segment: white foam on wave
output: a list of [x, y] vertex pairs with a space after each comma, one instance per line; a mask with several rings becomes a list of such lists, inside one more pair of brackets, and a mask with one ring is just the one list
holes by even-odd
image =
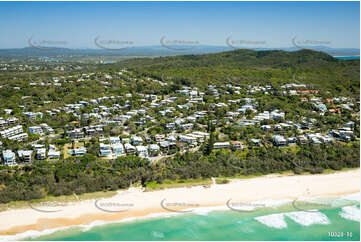
[[358, 221], [359, 223], [360, 219], [360, 207], [359, 209], [356, 205], [354, 206], [349, 206], [343, 207], [341, 212], [339, 212], [339, 215], [344, 218], [349, 220]]
[[286, 217], [290, 218], [291, 219], [295, 222], [303, 226], [309, 226], [315, 224], [330, 224], [328, 217], [324, 214], [316, 210], [312, 210], [308, 211], [302, 211], [283, 213], [273, 214], [254, 218], [258, 221], [269, 227], [280, 229], [285, 228], [287, 228], [287, 224], [285, 218]]
[[282, 213], [278, 213], [280, 214], [273, 214], [264, 216], [256, 217], [255, 219], [265, 225], [272, 228], [280, 229], [287, 228], [287, 224], [284, 218], [284, 214]]
[[51, 234], [58, 231], [65, 229], [69, 227], [58, 227], [60, 228], [48, 229], [42, 231], [30, 230], [29, 230], [25, 232], [14, 235], [0, 236], [0, 241], [15, 241], [22, 240], [26, 238], [34, 238], [45, 235]]
[[342, 196], [338, 199], [349, 200], [356, 201], [360, 202], [360, 192], [356, 193]]
[[156, 231], [153, 231], [152, 234], [153, 237], [160, 238], [164, 238], [164, 233]]
[[161, 212], [159, 213], [152, 213], [144, 216], [138, 217], [133, 217], [125, 218], [120, 220], [112, 221], [104, 221], [98, 220], [91, 223], [87, 225], [79, 225], [76, 227], [81, 227], [82, 229], [82, 231], [87, 231], [93, 228], [93, 227], [110, 224], [123, 223], [136, 221], [154, 218], [161, 218], [175, 216], [180, 214], [178, 213], [173, 213]]
[[191, 208], [191, 213], [192, 213], [200, 215], [207, 215], [210, 213], [208, 212], [217, 211], [223, 211], [228, 210], [230, 209], [226, 206], [214, 206], [212, 207], [200, 207], [192, 209]]
[[324, 214], [316, 210], [312, 210], [308, 211], [301, 211], [285, 213], [285, 215], [297, 223], [302, 225], [303, 226], [309, 226], [313, 224], [329, 224], [330, 222], [327, 216]]

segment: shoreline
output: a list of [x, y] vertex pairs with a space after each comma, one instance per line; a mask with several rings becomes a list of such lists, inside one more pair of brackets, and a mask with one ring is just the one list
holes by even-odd
[[[0, 213], [0, 239], [14, 239], [23, 238], [50, 233], [76, 226], [88, 228], [92, 226], [116, 222], [123, 222], [155, 217], [179, 215], [179, 212], [172, 212], [172, 210], [180, 211], [194, 208], [199, 211], [207, 211], [225, 208], [226, 202], [230, 199], [245, 203], [264, 201], [275, 204], [290, 202], [298, 198], [337, 197], [360, 192], [360, 169], [327, 174], [280, 176], [265, 176], [241, 180], [234, 180], [228, 184], [213, 184], [209, 189], [199, 186], [188, 188], [172, 188], [148, 192], [144, 192], [140, 189], [132, 188], [126, 191], [121, 190], [114, 197], [101, 199], [103, 206], [115, 204], [121, 206], [128, 205], [124, 211], [111, 210], [115, 207], [102, 207], [106, 210], [101, 210], [96, 205], [98, 200], [92, 199], [68, 204], [59, 210], [45, 210], [55, 208], [50, 206], [46, 207], [44, 211], [56, 211], [54, 212], [41, 212], [30, 208], [12, 209]], [[166, 210], [162, 205], [164, 201], [168, 202], [170, 211]], [[183, 205], [177, 207], [177, 204]]]

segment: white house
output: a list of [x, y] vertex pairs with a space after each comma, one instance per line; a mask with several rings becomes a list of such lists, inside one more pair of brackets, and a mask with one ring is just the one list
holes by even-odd
[[151, 144], [147, 147], [149, 148], [149, 153], [152, 155], [156, 155], [158, 154], [160, 150], [160, 146], [156, 144]]
[[215, 142], [213, 146], [214, 149], [225, 149], [230, 148], [230, 142]]
[[25, 162], [31, 162], [32, 160], [32, 155], [33, 151], [31, 150], [18, 150], [18, 154], [19, 158]]
[[143, 143], [143, 141], [141, 137], [133, 135], [131, 138], [132, 144], [134, 145], [138, 145]]
[[136, 150], [139, 156], [142, 157], [148, 157], [148, 150], [146, 146], [136, 146]]
[[43, 131], [41, 127], [39, 126], [32, 126], [28, 128], [28, 131], [32, 134], [36, 134], [43, 135]]
[[125, 154], [125, 150], [123, 144], [119, 143], [113, 143], [111, 146], [114, 154], [117, 156], [123, 155]]
[[14, 164], [16, 159], [15, 153], [10, 150], [3, 150], [2, 154], [3, 156], [4, 163], [8, 165]]
[[136, 148], [132, 145], [128, 143], [126, 143], [125, 142], [124, 147], [126, 151], [126, 153], [133, 154], [136, 152]]
[[280, 146], [288, 145], [287, 144], [287, 140], [281, 135], [273, 135], [272, 138], [275, 144], [275, 145]]
[[100, 143], [100, 148], [99, 153], [100, 151], [100, 156], [108, 156], [112, 155], [112, 152], [111, 145], [102, 143]]

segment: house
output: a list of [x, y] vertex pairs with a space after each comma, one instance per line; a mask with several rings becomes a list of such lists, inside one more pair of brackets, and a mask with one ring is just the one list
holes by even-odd
[[23, 132], [23, 129], [21, 125], [16, 125], [18, 126], [15, 126], [11, 128], [1, 131], [0, 134], [2, 138], [7, 138]]
[[159, 142], [159, 144], [160, 148], [164, 150], [168, 150], [176, 148], [176, 141], [174, 142], [166, 141], [163, 141]]
[[75, 129], [70, 131], [69, 130], [67, 134], [69, 138], [74, 139], [79, 139], [84, 137], [84, 135], [83, 131], [79, 128], [77, 129]]
[[194, 124], [190, 123], [186, 123], [188, 124], [181, 124], [180, 127], [184, 130], [188, 130], [193, 128], [194, 126]]
[[143, 141], [141, 137], [133, 135], [131, 138], [131, 141], [133, 145], [138, 145], [143, 144]]
[[124, 146], [125, 150], [127, 154], [135, 154], [136, 150], [136, 148], [134, 146], [129, 143], [125, 143]]
[[18, 150], [18, 155], [21, 160], [25, 162], [31, 162], [32, 160], [32, 155], [33, 151], [31, 150]]
[[9, 137], [8, 138], [9, 140], [22, 141], [27, 139], [28, 138], [28, 134], [26, 133], [22, 133]]
[[43, 116], [44, 115], [40, 112], [35, 112], [37, 113], [33, 112], [23, 112], [23, 114], [29, 118], [31, 120], [33, 120], [37, 118], [38, 117], [41, 119]]
[[109, 140], [111, 144], [120, 144], [121, 142], [119, 137], [109, 137]]
[[2, 154], [3, 156], [4, 163], [7, 165], [13, 165], [15, 162], [16, 158], [15, 153], [10, 150], [3, 150]]
[[28, 128], [28, 131], [32, 134], [34, 134], [43, 135], [43, 131], [41, 127], [39, 126], [32, 126]]
[[297, 137], [301, 145], [302, 144], [306, 144], [307, 142], [307, 138], [303, 135], [301, 135]]
[[71, 155], [77, 156], [81, 156], [86, 154], [87, 150], [85, 147], [80, 147], [72, 150], [70, 150], [67, 152]]
[[283, 146], [287, 145], [287, 140], [281, 135], [273, 135], [272, 138], [275, 145], [279, 146]]
[[10, 117], [6, 119], [6, 123], [9, 125], [13, 125], [17, 123], [19, 119], [15, 117]]
[[180, 135], [178, 136], [179, 140], [180, 141], [193, 145], [197, 145], [197, 138], [187, 135]]
[[211, 137], [210, 136], [210, 134], [205, 132], [197, 131], [195, 131], [191, 134], [197, 135], [203, 138], [204, 139]]
[[272, 127], [270, 126], [272, 125], [263, 125], [262, 124], [261, 129], [265, 131], [270, 131]]
[[44, 129], [45, 129], [46, 132], [50, 134], [53, 134], [54, 132], [53, 128], [51, 128], [48, 124], [44, 123], [40, 124], [40, 126]]
[[111, 146], [114, 154], [117, 156], [120, 156], [125, 154], [125, 150], [123, 144], [119, 143], [113, 143]]
[[160, 146], [156, 144], [151, 144], [149, 145], [148, 146], [149, 152], [151, 156], [155, 156], [159, 154], [160, 148]]
[[230, 148], [230, 142], [216, 142], [213, 144], [213, 148], [216, 149], [225, 149]]
[[162, 134], [158, 134], [154, 136], [155, 141], [158, 142], [164, 141], [165, 137], [166, 136]]
[[148, 150], [146, 146], [136, 146], [136, 151], [138, 155], [138, 156], [143, 157], [148, 157]]
[[36, 150], [36, 159], [41, 160], [45, 159], [46, 157], [46, 148], [40, 148]]
[[171, 129], [169, 130], [175, 129], [175, 123], [168, 123], [165, 125], [167, 129]]
[[238, 122], [239, 126], [244, 127], [251, 126], [256, 124], [260, 122], [256, 120], [242, 120], [244, 121], [240, 121], [239, 124]]
[[174, 143], [177, 142], [177, 139], [172, 135], [171, 135], [167, 137], [166, 140], [167, 141], [172, 143], [173, 141]]
[[240, 150], [243, 149], [243, 146], [241, 142], [237, 141], [231, 141], [231, 145], [232, 149]]
[[284, 119], [285, 115], [285, 113], [283, 112], [278, 112], [278, 110], [275, 110], [271, 112], [270, 115], [271, 118], [276, 120], [277, 119]]
[[289, 144], [293, 144], [297, 142], [297, 138], [295, 137], [289, 137], [291, 138], [287, 138], [287, 143]]
[[102, 143], [100, 143], [100, 147], [99, 152], [100, 152], [100, 156], [108, 156], [112, 155], [112, 150], [111, 145]]
[[48, 158], [51, 159], [60, 159], [60, 151], [56, 151], [55, 149], [49, 149], [48, 154]]
[[274, 131], [281, 131], [282, 130], [282, 126], [277, 124], [277, 125], [274, 126]]

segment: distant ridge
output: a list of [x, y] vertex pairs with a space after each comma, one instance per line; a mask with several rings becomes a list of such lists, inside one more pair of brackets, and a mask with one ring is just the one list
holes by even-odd
[[137, 58], [129, 59], [119, 62], [120, 65], [138, 68], [148, 68], [153, 67], [157, 69], [184, 68], [207, 67], [212, 67], [223, 66], [228, 68], [249, 67], [281, 67], [304, 66], [308, 66], [312, 68], [323, 66], [328, 66], [333, 63], [337, 63], [343, 60], [338, 60], [327, 53], [306, 49], [296, 51], [274, 50], [261, 50], [239, 49], [237, 50], [199, 55], [192, 54], [188, 55], [162, 57], [154, 58]]
[[[199, 54], [216, 53], [233, 50], [235, 49], [227, 46], [219, 46], [199, 45], [192, 48], [181, 48], [181, 50], [169, 49], [163, 46], [136, 46], [117, 50], [99, 49], [74, 49], [66, 48], [48, 47], [39, 49], [32, 47], [5, 49], [0, 49], [0, 56], [31, 56], [35, 57], [42, 56], [49, 56], [49, 57], [65, 55], [65, 56], [72, 55], [77, 55], [82, 56], [86, 55], [93, 56], [161, 56], [167, 56], [191, 54]], [[345, 56], [360, 55], [360, 49], [354, 48], [333, 48], [322, 46], [313, 46], [307, 48], [317, 51], [322, 51], [333, 56]], [[273, 50], [296, 51], [301, 49], [295, 47], [288, 47], [286, 48], [250, 48], [250, 50]]]

